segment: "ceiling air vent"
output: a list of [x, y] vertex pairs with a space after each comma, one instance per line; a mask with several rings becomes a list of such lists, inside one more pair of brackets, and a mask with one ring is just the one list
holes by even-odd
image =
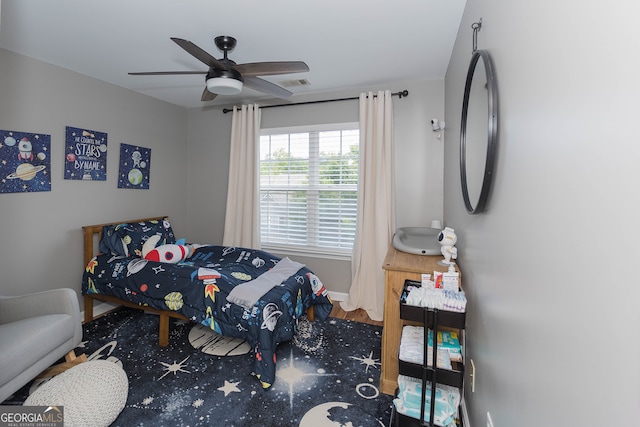
[[286, 88], [286, 87], [290, 87], [305, 86], [310, 85], [310, 82], [306, 79], [292, 79], [290, 80], [285, 80], [280, 82], [280, 85]]

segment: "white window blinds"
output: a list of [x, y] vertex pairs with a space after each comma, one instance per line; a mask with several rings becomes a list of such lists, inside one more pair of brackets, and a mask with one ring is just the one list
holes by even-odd
[[357, 124], [305, 129], [263, 130], [260, 140], [260, 192], [261, 238], [263, 246], [275, 248], [279, 247], [301, 251], [330, 254], [346, 254], [351, 252], [356, 229], [359, 131]]

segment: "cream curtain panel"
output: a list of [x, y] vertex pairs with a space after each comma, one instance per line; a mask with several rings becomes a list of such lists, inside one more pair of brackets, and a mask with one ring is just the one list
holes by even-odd
[[390, 91], [379, 91], [375, 97], [373, 92], [360, 94], [360, 169], [359, 173], [357, 231], [352, 257], [352, 283], [347, 300], [340, 303], [341, 307], [348, 312], [360, 308], [364, 309], [372, 320], [383, 321], [384, 297], [384, 274], [382, 265], [395, 231], [395, 179], [393, 133], [393, 115], [392, 96]]
[[251, 248], [260, 248], [259, 176], [259, 145], [261, 118], [261, 110], [257, 104], [233, 107], [230, 159], [229, 166], [229, 178], [223, 241], [224, 246], [237, 246]]

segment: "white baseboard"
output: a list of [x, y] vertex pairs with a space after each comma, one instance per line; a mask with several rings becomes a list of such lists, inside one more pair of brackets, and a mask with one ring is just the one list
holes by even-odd
[[465, 402], [464, 397], [461, 402], [461, 410], [462, 414], [461, 414], [464, 427], [471, 427], [469, 420]]
[[[101, 302], [98, 304], [94, 304], [93, 312], [94, 318], [100, 315], [119, 307], [119, 305], [115, 305], [110, 303], [105, 302]], [[84, 319], [84, 310], [80, 312], [81, 316], [81, 319]]]
[[348, 293], [338, 292], [328, 291], [329, 295], [333, 302], [334, 301], [338, 301], [336, 302], [345, 301], [348, 297]]

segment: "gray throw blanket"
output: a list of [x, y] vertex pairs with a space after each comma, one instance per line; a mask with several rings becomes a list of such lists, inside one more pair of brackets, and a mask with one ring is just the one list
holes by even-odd
[[276, 264], [273, 268], [262, 274], [255, 279], [235, 286], [227, 297], [227, 301], [234, 303], [248, 310], [256, 304], [261, 297], [274, 287], [279, 285], [306, 265], [290, 260], [287, 256]]

